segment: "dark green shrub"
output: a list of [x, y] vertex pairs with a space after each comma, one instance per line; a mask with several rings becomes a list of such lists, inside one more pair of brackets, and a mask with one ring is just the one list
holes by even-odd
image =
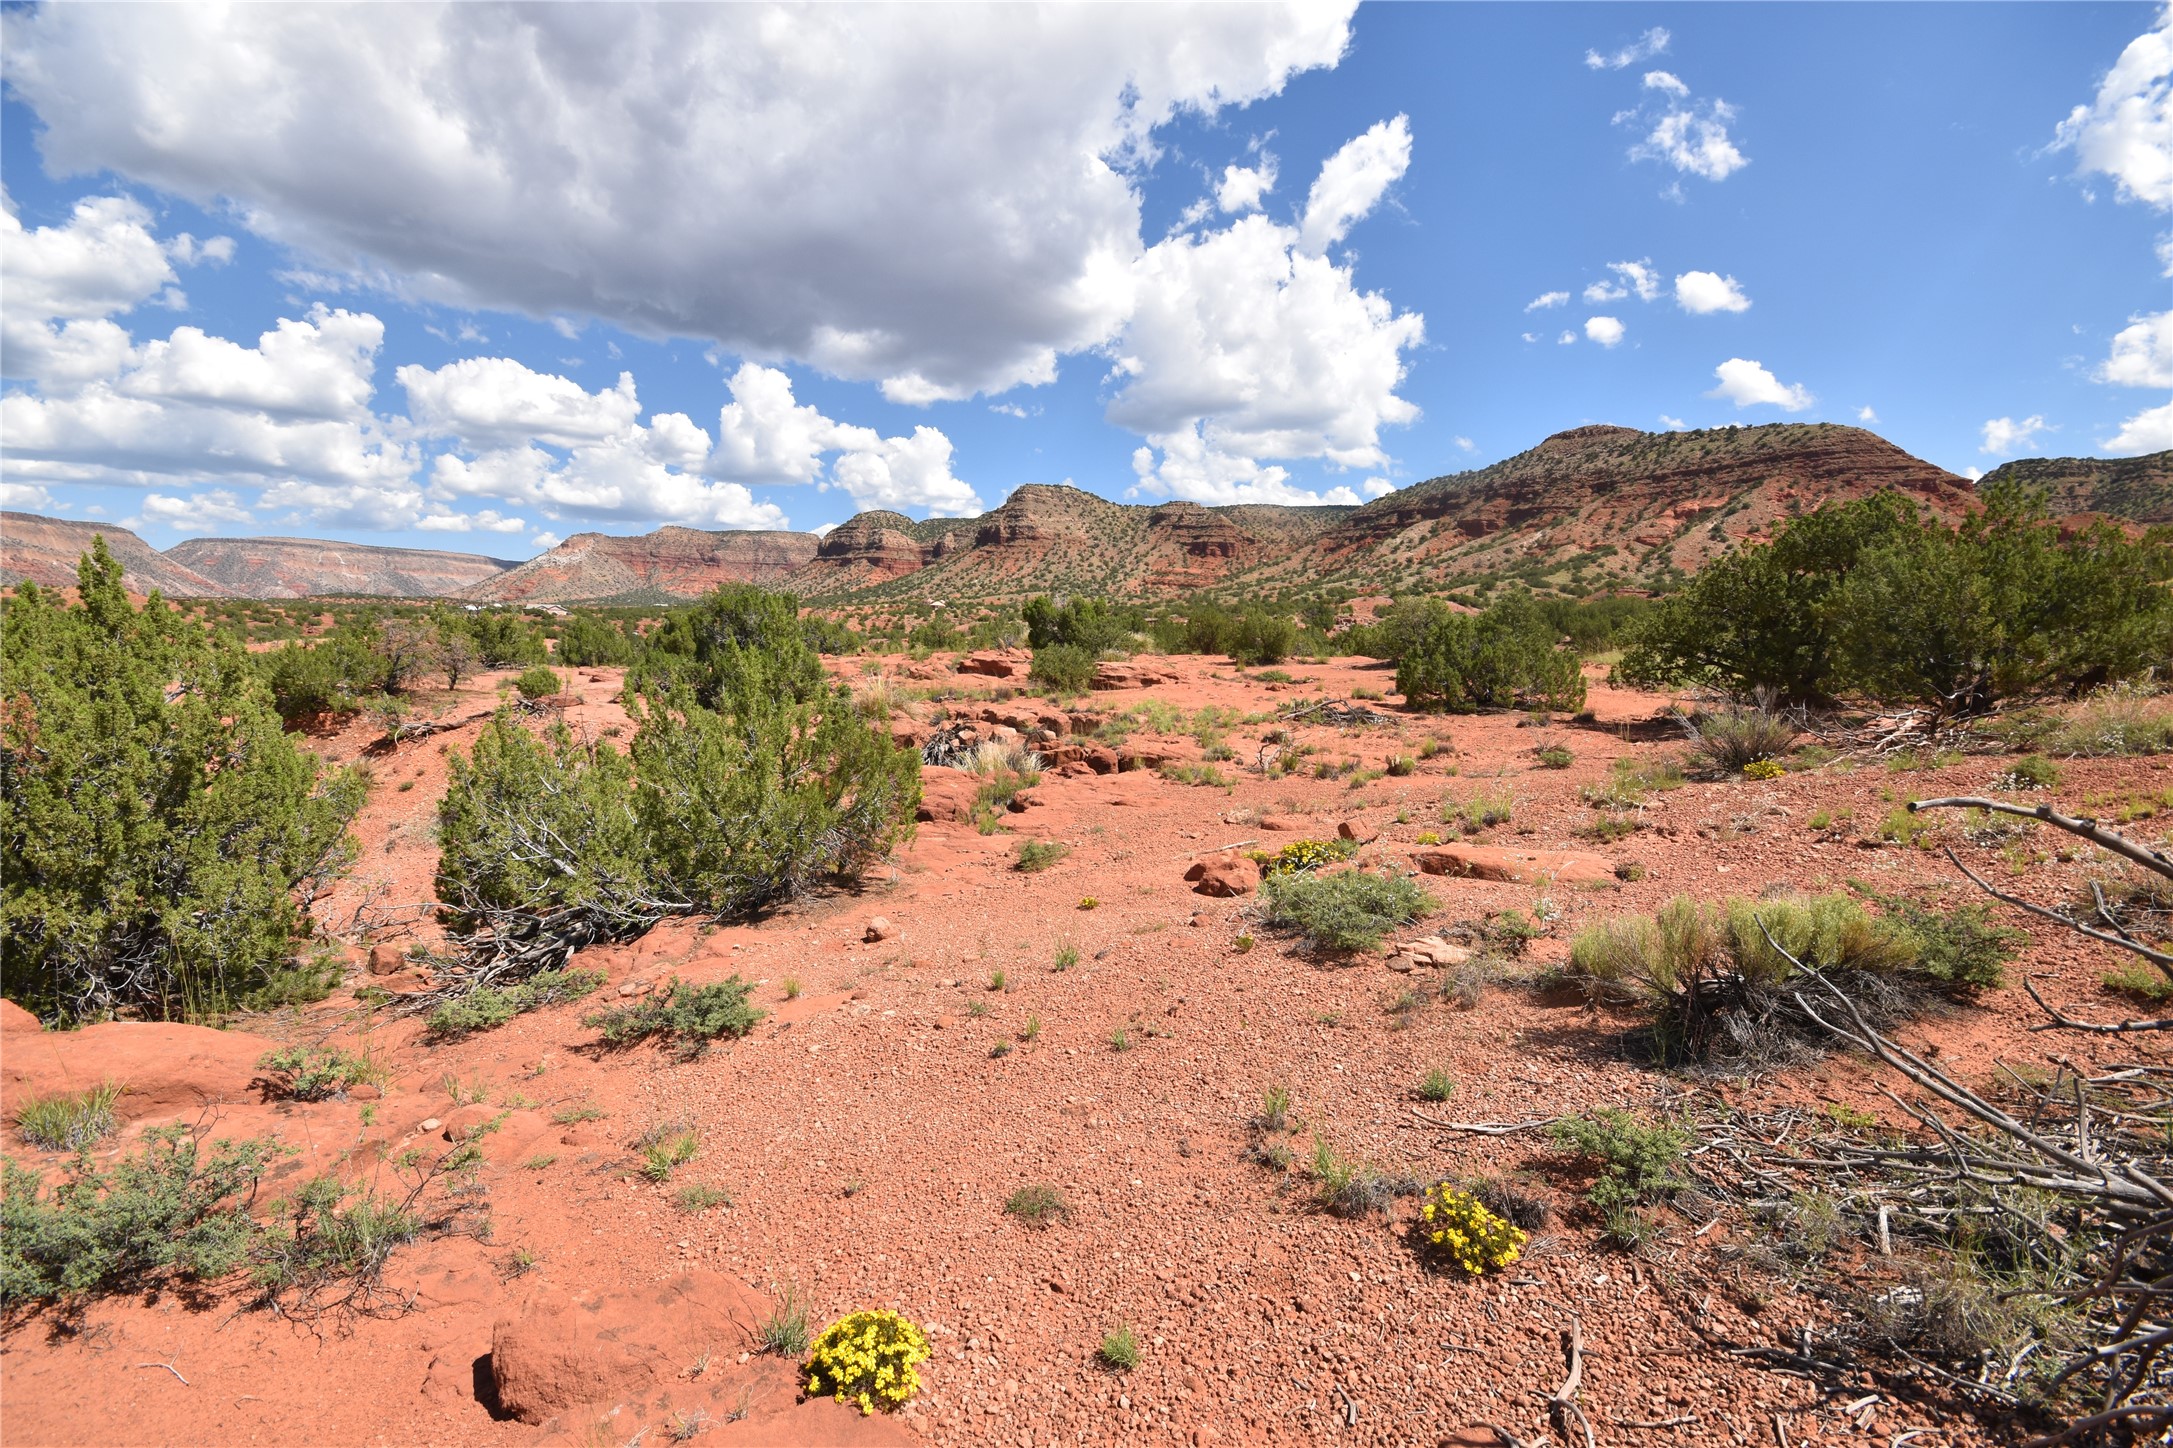
[[720, 1036], [744, 1037], [767, 1013], [747, 1003], [752, 986], [735, 975], [724, 981], [697, 987], [686, 986], [678, 981], [630, 1006], [609, 1009], [583, 1017], [582, 1025], [599, 1031], [607, 1045], [626, 1046], [653, 1036], [677, 1037], [688, 1043], [708, 1042]]
[[327, 772], [288, 739], [253, 663], [226, 635], [209, 635], [171, 613], [155, 595], [140, 613], [127, 603], [122, 574], [100, 540], [79, 567], [80, 603], [68, 607], [29, 584], [0, 612], [0, 989], [42, 1016], [80, 1022], [126, 1007], [167, 1019], [224, 1011], [288, 971], [307, 930], [296, 886], [335, 873], [353, 856], [346, 826], [363, 799], [364, 783], [350, 770]]
[[1261, 892], [1267, 923], [1298, 931], [1312, 948], [1333, 953], [1349, 953], [1375, 948], [1389, 931], [1405, 926], [1430, 913], [1436, 907], [1431, 897], [1407, 876], [1378, 874], [1353, 869], [1327, 874], [1300, 871], [1270, 874], [1262, 883]]
[[1404, 653], [1397, 670], [1397, 687], [1412, 707], [1466, 712], [1482, 708], [1506, 708], [1524, 705], [1565, 712], [1581, 710], [1587, 692], [1576, 650], [1558, 645], [1554, 634], [1528, 595], [1514, 593], [1478, 616], [1442, 611]]
[[562, 692], [563, 683], [559, 675], [551, 668], [539, 666], [524, 670], [513, 682], [515, 688], [524, 699], [535, 700], [552, 696]]
[[[918, 757], [868, 726], [843, 689], [797, 696], [798, 682], [821, 667], [804, 645], [789, 599], [762, 604], [746, 590], [727, 590], [693, 612], [703, 621], [679, 631], [685, 652], [665, 648], [636, 666], [652, 680], [679, 679], [675, 693], [644, 695], [631, 706], [639, 724], [627, 756], [604, 741], [577, 740], [561, 721], [534, 735], [510, 712], [486, 725], [470, 758], [455, 757], [440, 817], [439, 893], [454, 928], [487, 956], [515, 950], [538, 967], [562, 964], [565, 952], [596, 940], [633, 938], [672, 913], [740, 915], [798, 892], [826, 872], [851, 876], [910, 833], [919, 795]], [[538, 936], [563, 948], [537, 948]]]
[[662, 697], [684, 688], [701, 708], [728, 711], [749, 699], [808, 705], [830, 692], [818, 655], [808, 645], [796, 598], [748, 586], [726, 586], [704, 596], [696, 605], [673, 613], [647, 639], [643, 653], [628, 674], [628, 690]]
[[1603, 1109], [1589, 1116], [1569, 1115], [1552, 1124], [1549, 1134], [1567, 1151], [1598, 1164], [1599, 1174], [1586, 1197], [1604, 1213], [1634, 1206], [1688, 1185], [1678, 1171], [1692, 1136], [1684, 1126], [1667, 1123], [1643, 1124], [1628, 1112], [1617, 1109]]
[[517, 610], [492, 607], [470, 614], [447, 614], [445, 627], [462, 629], [471, 642], [477, 658], [485, 667], [497, 668], [544, 663], [548, 656], [547, 644], [542, 633]]
[[2018, 696], [2136, 678], [2173, 654], [2173, 553], [2153, 539], [2130, 539], [2109, 524], [2067, 533], [2045, 511], [2042, 496], [1996, 487], [1958, 528], [1918, 516], [1912, 504], [1895, 492], [1822, 507], [1789, 522], [1770, 543], [1738, 549], [1709, 565], [1647, 617], [1620, 668], [1632, 683], [1692, 682], [1716, 685], [1741, 696], [1768, 690], [1784, 703], [1814, 702], [1852, 693], [1925, 705], [1940, 715], [1971, 715]]
[[1038, 647], [1034, 650], [1029, 678], [1054, 693], [1077, 693], [1090, 688], [1095, 673], [1096, 657], [1092, 651], [1077, 645], [1057, 643]]
[[217, 1141], [206, 1147], [184, 1127], [152, 1128], [141, 1151], [105, 1167], [83, 1158], [72, 1173], [49, 1189], [43, 1177], [9, 1159], [0, 1162], [0, 1305], [11, 1310], [32, 1302], [141, 1289], [167, 1277], [214, 1281], [245, 1263], [259, 1230], [247, 1211], [255, 1189], [282, 1149], [269, 1139]]
[[1996, 989], [2004, 983], [2004, 967], [2029, 939], [2020, 929], [2000, 924], [1987, 904], [1970, 902], [1942, 911], [1906, 898], [1869, 893], [1889, 920], [1897, 922], [1917, 939], [1919, 950], [1913, 969], [1929, 979], [1961, 990]]
[[1121, 647], [1131, 633], [1143, 625], [1136, 611], [1121, 610], [1100, 599], [1076, 598], [1060, 604], [1045, 595], [1029, 599], [1021, 611], [1028, 630], [1028, 645], [1037, 652], [1053, 646], [1077, 648], [1096, 658], [1105, 650]]
[[1573, 765], [1575, 758], [1573, 751], [1564, 746], [1553, 745], [1536, 748], [1534, 754], [1539, 764], [1545, 768], [1557, 770], [1569, 769]]
[[620, 665], [629, 662], [637, 653], [638, 643], [620, 628], [595, 615], [576, 612], [559, 625], [555, 661], [563, 666], [581, 668]]

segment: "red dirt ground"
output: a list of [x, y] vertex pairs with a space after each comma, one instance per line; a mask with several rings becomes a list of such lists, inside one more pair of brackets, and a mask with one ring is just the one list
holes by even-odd
[[[1415, 1116], [1414, 1080], [1438, 1066], [1458, 1082], [1447, 1117], [1500, 1123], [1618, 1104], [1647, 1109], [1691, 1084], [1630, 1059], [1619, 1039], [1630, 1021], [1563, 994], [1497, 983], [1470, 1010], [1437, 1001], [1401, 1017], [1385, 1004], [1412, 981], [1373, 958], [1336, 966], [1308, 959], [1254, 920], [1255, 899], [1193, 894], [1183, 872], [1217, 846], [1379, 831], [1362, 858], [1405, 863], [1450, 806], [1485, 788], [1514, 791], [1514, 817], [1483, 844], [1595, 852], [1643, 877], [1575, 889], [1424, 876], [1442, 910], [1418, 935], [1549, 899], [1558, 913], [1525, 962], [1559, 961], [1580, 925], [1691, 895], [1754, 895], [1770, 886], [1956, 889], [1939, 855], [1863, 842], [1900, 798], [1987, 790], [2005, 761], [1982, 755], [1914, 774], [1834, 765], [1769, 782], [1697, 783], [1653, 798], [1640, 833], [1606, 846], [1577, 837], [1592, 813], [1578, 795], [1620, 756], [1676, 753], [1655, 696], [1594, 686], [1591, 725], [1403, 715], [1386, 728], [1297, 730], [1325, 758], [1381, 763], [1432, 736], [1448, 747], [1411, 775], [1364, 784], [1245, 771], [1270, 723], [1231, 728], [1233, 788], [1187, 787], [1146, 772], [1045, 778], [1006, 834], [932, 822], [857, 891], [812, 897], [753, 925], [670, 924], [632, 946], [585, 953], [611, 984], [748, 977], [769, 1017], [748, 1038], [684, 1063], [653, 1047], [602, 1052], [576, 1005], [548, 1008], [453, 1045], [426, 1045], [416, 1020], [339, 993], [316, 1008], [236, 1024], [261, 1040], [154, 1041], [162, 1027], [115, 1025], [67, 1037], [7, 1030], [0, 1104], [105, 1078], [132, 1083], [117, 1153], [159, 1121], [203, 1122], [220, 1135], [274, 1134], [302, 1150], [285, 1181], [340, 1161], [364, 1176], [471, 1095], [512, 1114], [488, 1143], [489, 1242], [454, 1237], [404, 1248], [390, 1272], [412, 1311], [313, 1327], [238, 1308], [236, 1292], [99, 1302], [74, 1329], [32, 1317], [4, 1337], [5, 1438], [12, 1444], [482, 1444], [663, 1442], [680, 1414], [709, 1413], [701, 1442], [1487, 1444], [1490, 1422], [1540, 1442], [1573, 1314], [1585, 1336], [1583, 1404], [1603, 1442], [1765, 1443], [1914, 1438], [1919, 1445], [1992, 1441], [1935, 1405], [1885, 1402], [1861, 1428], [1807, 1382], [1704, 1347], [1689, 1320], [1735, 1342], [1772, 1342], [1831, 1310], [1778, 1284], [1742, 1292], [1714, 1254], [1730, 1234], [1675, 1227], [1639, 1261], [1605, 1247], [1577, 1203], [1581, 1181], [1532, 1133], [1491, 1138], [1445, 1131]], [[1518, 1265], [1476, 1281], [1426, 1270], [1390, 1220], [1348, 1221], [1318, 1213], [1304, 1169], [1285, 1177], [1247, 1160], [1248, 1121], [1275, 1082], [1293, 1091], [1301, 1163], [1316, 1133], [1342, 1154], [1421, 1179], [1516, 1171], [1557, 1210]], [[435, 802], [476, 724], [378, 753], [361, 723], [315, 744], [330, 760], [368, 762], [377, 784], [356, 827], [363, 854], [317, 915], [361, 952], [366, 943], [427, 943]], [[796, 1401], [789, 1363], [751, 1356], [750, 1314], [789, 1287], [821, 1325], [859, 1307], [892, 1307], [925, 1326], [935, 1347], [920, 1398], [895, 1420]], [[631, 1322], [655, 1339], [649, 1385], [580, 1402], [539, 1426], [494, 1416], [487, 1383], [495, 1326], [560, 1320]], [[2028, 999], [2010, 988], [1901, 1033], [1974, 1081], [2000, 1061], [2133, 1060], [2164, 1046], [2033, 1036]], [[1209, 659], [1171, 659], [1179, 683], [1090, 700], [1262, 711], [1294, 698], [1387, 688], [1387, 672], [1360, 661], [1288, 666], [1301, 683], [1269, 686]], [[391, 1073], [380, 1099], [266, 1104], [246, 1063], [272, 1042], [325, 1040], [373, 1054]], [[1724, 1084], [1735, 1104], [1835, 1102], [1890, 1113], [1873, 1067], [1838, 1056], [1779, 1080]], [[2106, 956], [2036, 928], [2018, 964], [2055, 1003], [2104, 1014]], [[2069, 762], [2057, 803], [2173, 789], [2168, 760]], [[638, 1301], [695, 1269], [758, 1293], [701, 1323]], [[692, 1124], [702, 1147], [667, 1187], [642, 1180], [630, 1141], [666, 1120]], [[623, 727], [616, 671], [593, 671], [565, 714], [580, 729]], [[1029, 1182], [1059, 1187], [1070, 1219], [1037, 1231], [1005, 1215], [1006, 1196]], [[1122, 1321], [1139, 1332], [1141, 1365], [1119, 1376], [1093, 1362], [1103, 1331]], [[2045, 900], [2078, 884], [2089, 862], [2045, 859], [2020, 884]], [[1018, 837], [1068, 843], [1069, 857], [1035, 875], [1009, 868]], [[722, 1187], [731, 1205], [687, 1215], [672, 1200], [688, 1182]], [[446, 700], [448, 718], [488, 710], [499, 675]], [[2003, 863], [1948, 822], [1941, 835], [1984, 869]], [[1812, 831], [1819, 810], [1853, 810], [1855, 836]], [[1539, 743], [1571, 748], [1569, 770], [1539, 767]], [[552, 1114], [585, 1105], [602, 1117], [567, 1126]], [[897, 934], [864, 942], [876, 915]]]

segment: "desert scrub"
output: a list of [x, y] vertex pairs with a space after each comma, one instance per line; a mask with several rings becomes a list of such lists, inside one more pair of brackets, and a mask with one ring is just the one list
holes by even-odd
[[1356, 842], [1339, 838], [1331, 840], [1302, 840], [1291, 842], [1275, 852], [1259, 851], [1250, 852], [1247, 856], [1261, 866], [1264, 874], [1269, 876], [1310, 871], [1347, 859], [1357, 851]]
[[209, 1281], [226, 1276], [246, 1263], [260, 1230], [247, 1210], [261, 1179], [284, 1150], [269, 1139], [223, 1140], [207, 1145], [182, 1126], [150, 1129], [143, 1149], [106, 1167], [81, 1159], [74, 1171], [49, 1190], [42, 1174], [0, 1158], [0, 1306], [10, 1310], [34, 1302], [141, 1290], [170, 1278]]
[[32, 1098], [21, 1103], [14, 1121], [23, 1141], [46, 1150], [76, 1152], [96, 1144], [117, 1129], [115, 1105], [124, 1088], [109, 1081], [90, 1091]]
[[1663, 1197], [1689, 1184], [1678, 1170], [1692, 1136], [1687, 1126], [1661, 1122], [1648, 1125], [1620, 1109], [1602, 1109], [1589, 1116], [1571, 1115], [1556, 1121], [1549, 1134], [1566, 1152], [1597, 1165], [1597, 1174], [1585, 1198], [1601, 1215], [1608, 1237], [1618, 1245], [1634, 1246], [1652, 1236], [1653, 1226], [1635, 1210], [1638, 1205]]
[[513, 686], [524, 699], [534, 700], [557, 695], [562, 691], [562, 683], [558, 674], [548, 667], [537, 666], [523, 671], [513, 682]]
[[1555, 745], [1537, 747], [1534, 751], [1535, 759], [1541, 767], [1556, 770], [1566, 770], [1573, 765], [1575, 758], [1574, 752], [1567, 747]]
[[732, 1201], [730, 1194], [723, 1188], [708, 1184], [691, 1184], [682, 1188], [674, 1197], [674, 1204], [680, 1211], [695, 1214], [720, 1206], [729, 1207]]
[[1464, 832], [1475, 834], [1493, 826], [1508, 823], [1514, 815], [1514, 796], [1506, 789], [1497, 791], [1481, 791], [1461, 803], [1445, 802], [1443, 809], [1443, 823], [1457, 824]]
[[698, 1045], [722, 1036], [744, 1037], [767, 1013], [747, 1003], [752, 986], [735, 974], [724, 981], [691, 988], [674, 978], [667, 987], [632, 1006], [609, 1009], [583, 1017], [582, 1025], [599, 1031], [608, 1046], [626, 1046], [658, 1034]]
[[1018, 844], [1012, 868], [1023, 873], [1034, 873], [1051, 867], [1069, 854], [1069, 847], [1059, 842], [1022, 839]]
[[2010, 791], [2030, 791], [2050, 789], [2057, 786], [2061, 773], [2058, 764], [2040, 754], [2029, 754], [2013, 760], [1992, 782], [1993, 788]]
[[642, 1174], [654, 1183], [666, 1182], [677, 1168], [693, 1158], [699, 1151], [699, 1137], [692, 1130], [674, 1127], [660, 1127], [647, 1134], [635, 1143], [643, 1158]]
[[1055, 953], [1052, 962], [1052, 969], [1058, 972], [1068, 971], [1078, 964], [1081, 953], [1076, 945], [1068, 943], [1059, 947]]
[[890, 1310], [856, 1311], [825, 1329], [813, 1344], [806, 1370], [806, 1390], [810, 1396], [829, 1395], [839, 1402], [857, 1403], [864, 1416], [878, 1410], [895, 1411], [918, 1393], [921, 1385], [915, 1367], [932, 1354], [926, 1335], [909, 1320]]
[[1045, 1184], [1031, 1184], [1014, 1191], [1006, 1201], [1005, 1212], [1031, 1227], [1044, 1228], [1056, 1222], [1069, 1220], [1070, 1210], [1067, 1202], [1058, 1188]]
[[1416, 1229], [1425, 1256], [1447, 1262], [1476, 1277], [1516, 1263], [1529, 1238], [1522, 1229], [1487, 1208], [1477, 1197], [1444, 1181], [1426, 1190]]
[[299, 1101], [316, 1101], [344, 1097], [352, 1086], [383, 1080], [384, 1070], [369, 1059], [334, 1048], [314, 1047], [290, 1047], [265, 1054], [257, 1063], [258, 1069], [267, 1073], [267, 1085], [278, 1094]]
[[1312, 950], [1345, 954], [1375, 948], [1390, 931], [1411, 924], [1436, 909], [1434, 899], [1405, 874], [1379, 874], [1353, 869], [1330, 874], [1304, 873], [1272, 874], [1263, 881], [1261, 893], [1267, 923], [1298, 932]]
[[1138, 1339], [1133, 1329], [1128, 1324], [1119, 1324], [1104, 1335], [1096, 1354], [1097, 1359], [1111, 1371], [1128, 1372], [1136, 1368], [1141, 1360]]
[[1421, 1100], [1436, 1103], [1446, 1102], [1452, 1098], [1456, 1089], [1456, 1082], [1448, 1072], [1440, 1068], [1432, 1068], [1418, 1080], [1415, 1090]]
[[1745, 773], [1754, 763], [1779, 761], [1801, 732], [1785, 717], [1761, 709], [1738, 709], [1688, 716], [1681, 721], [1690, 742], [1690, 756], [1697, 766], [1719, 777]]
[[1206, 787], [1228, 787], [1234, 785], [1236, 781], [1212, 765], [1203, 763], [1173, 762], [1162, 767], [1159, 772], [1164, 779], [1183, 785]]
[[1686, 1059], [1762, 1067], [1810, 1058], [1827, 1037], [1794, 1000], [1798, 971], [1788, 957], [1819, 971], [1851, 995], [1871, 1020], [1888, 1024], [1909, 1018], [1938, 994], [1963, 994], [1998, 980], [1998, 965], [2012, 945], [1987, 919], [1971, 920], [1964, 911], [1919, 916], [1921, 927], [1898, 915], [1875, 916], [1846, 894], [1705, 904], [1678, 895], [1652, 918], [1602, 920], [1573, 938], [1568, 974], [1599, 996], [1639, 1003], [1653, 1013], [1652, 1046], [1662, 1060]]

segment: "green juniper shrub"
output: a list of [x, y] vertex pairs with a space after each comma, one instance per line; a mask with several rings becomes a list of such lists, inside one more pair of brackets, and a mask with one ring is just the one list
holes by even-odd
[[1102, 599], [1076, 598], [1060, 603], [1044, 595], [1027, 600], [1021, 611], [1028, 633], [1028, 645], [1038, 654], [1051, 646], [1082, 650], [1090, 659], [1119, 646], [1144, 622], [1135, 611], [1120, 610]]
[[84, 1157], [55, 1184], [11, 1159], [0, 1160], [0, 1305], [11, 1311], [30, 1303], [138, 1290], [168, 1279], [216, 1281], [245, 1264], [259, 1231], [248, 1210], [255, 1188], [284, 1149], [269, 1139], [201, 1141], [185, 1127], [149, 1129], [141, 1150], [105, 1166]]
[[1408, 876], [1350, 869], [1327, 874], [1301, 871], [1272, 873], [1262, 881], [1261, 892], [1267, 923], [1297, 932], [1311, 949], [1327, 953], [1348, 954], [1375, 948], [1390, 931], [1406, 926], [1432, 912], [1435, 901]]
[[1515, 592], [1476, 616], [1442, 611], [1403, 655], [1397, 669], [1397, 687], [1412, 708], [1468, 712], [1482, 708], [1508, 708], [1527, 705], [1573, 713], [1584, 708], [1586, 687], [1577, 650], [1558, 645], [1554, 632], [1528, 595]]
[[804, 642], [791, 599], [754, 590], [725, 589], [669, 621], [631, 672], [649, 688], [629, 702], [637, 729], [626, 754], [606, 740], [579, 739], [559, 720], [537, 733], [504, 711], [483, 728], [471, 756], [452, 758], [450, 785], [440, 807], [438, 896], [470, 953], [492, 957], [517, 945], [522, 960], [555, 964], [583, 944], [636, 937], [670, 914], [744, 916], [832, 874], [852, 877], [910, 833], [919, 795], [918, 754], [898, 747], [851, 708], [848, 692], [823, 686], [820, 663]]
[[1981, 714], [2007, 699], [2140, 677], [2173, 653], [2173, 558], [2158, 541], [2128, 538], [2110, 523], [2067, 532], [2047, 514], [2043, 495], [2004, 485], [1985, 491], [1980, 506], [1955, 527], [1919, 514], [1913, 503], [1895, 491], [1823, 507], [1790, 520], [1770, 542], [1737, 549], [1712, 562], [1649, 614], [1618, 669], [1627, 683], [1707, 683], [1743, 697], [1765, 689], [1787, 704], [1822, 702], [1851, 693], [1923, 705], [1941, 716]]
[[549, 667], [537, 666], [525, 670], [513, 680], [513, 686], [524, 699], [532, 701], [556, 695], [562, 691], [563, 683], [558, 673]]
[[226, 633], [212, 634], [172, 613], [155, 593], [140, 611], [129, 604], [118, 564], [99, 539], [78, 566], [79, 603], [26, 584], [0, 611], [0, 991], [48, 1020], [81, 1023], [127, 1008], [161, 1020], [210, 1016], [241, 1006], [291, 972], [308, 928], [298, 897], [351, 862], [355, 846], [346, 830], [366, 790], [353, 770], [327, 770], [286, 736], [256, 665]]
[[599, 1031], [608, 1046], [626, 1046], [654, 1036], [676, 1037], [689, 1042], [707, 1042], [720, 1036], [743, 1037], [768, 1013], [747, 1003], [752, 986], [735, 975], [725, 981], [690, 987], [675, 979], [664, 988], [629, 1006], [611, 1008], [583, 1017], [582, 1025]]
[[1574, 753], [1567, 747], [1556, 745], [1538, 747], [1534, 751], [1535, 757], [1542, 767], [1555, 770], [1564, 770], [1571, 767], [1575, 759]]
[[1090, 687], [1095, 673], [1096, 654], [1078, 645], [1055, 643], [1034, 649], [1029, 678], [1054, 693], [1079, 693]]
[[638, 649], [638, 640], [623, 629], [592, 613], [577, 610], [559, 626], [555, 659], [561, 665], [577, 668], [587, 668], [627, 664], [632, 660]]

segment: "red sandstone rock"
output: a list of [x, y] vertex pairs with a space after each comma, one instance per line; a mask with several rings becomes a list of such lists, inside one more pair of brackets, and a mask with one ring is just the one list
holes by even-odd
[[566, 1297], [543, 1290], [493, 1326], [490, 1368], [502, 1411], [534, 1426], [575, 1405], [637, 1394], [655, 1384], [671, 1381], [705, 1353], [726, 1351], [748, 1344], [769, 1306], [764, 1298], [742, 1283], [709, 1271], [690, 1271], [660, 1286], [592, 1297]]
[[9, 1117], [25, 1096], [80, 1091], [108, 1080], [127, 1087], [114, 1108], [127, 1121], [196, 1111], [209, 1104], [253, 1100], [251, 1084], [259, 1075], [256, 1062], [276, 1045], [264, 1036], [182, 1024], [118, 1022], [88, 1026], [79, 1030], [31, 1033], [12, 1029], [0, 1069], [0, 1093]]
[[1557, 851], [1526, 852], [1485, 846], [1449, 845], [1413, 853], [1413, 860], [1424, 873], [1487, 880], [1535, 883], [1544, 880], [1562, 884], [1607, 883], [1615, 878], [1612, 863], [1600, 856], [1577, 852]]
[[407, 969], [408, 962], [404, 953], [397, 948], [387, 944], [372, 945], [367, 958], [367, 972], [373, 976], [388, 976], [398, 974]]
[[927, 766], [922, 769], [922, 798], [916, 818], [923, 822], [970, 822], [979, 789], [979, 781], [973, 776], [962, 771], [940, 766]]
[[1186, 871], [1185, 879], [1195, 882], [1194, 893], [1217, 898], [1229, 898], [1251, 893], [1256, 887], [1258, 872], [1251, 861], [1225, 854], [1208, 857], [1196, 862]]

